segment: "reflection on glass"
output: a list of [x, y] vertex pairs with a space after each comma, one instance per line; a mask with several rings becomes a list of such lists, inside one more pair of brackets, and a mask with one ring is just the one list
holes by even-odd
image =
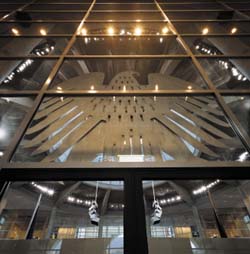
[[240, 33], [248, 33], [250, 32], [250, 28], [247, 22], [237, 22], [229, 21], [227, 22], [198, 22], [194, 23], [188, 22], [189, 23], [181, 22], [174, 22], [173, 24], [179, 33], [186, 34], [202, 34], [202, 31], [204, 27], [208, 27], [209, 29], [209, 35], [214, 34], [227, 34], [227, 35], [231, 34], [231, 32], [232, 28], [236, 27], [237, 29], [237, 34]]
[[82, 90], [89, 90], [91, 85], [94, 85], [95, 90], [103, 90], [107, 89], [122, 90], [124, 85], [126, 85], [126, 90], [139, 90], [144, 89], [149, 90], [154, 90], [157, 84], [159, 90], [172, 89], [188, 89], [189, 85], [193, 89], [205, 89], [206, 85], [190, 60], [186, 58], [181, 59], [122, 59], [98, 59], [98, 61], [94, 59], [90, 60], [66, 60], [63, 64], [55, 78], [50, 88], [55, 89], [58, 87], [67, 90], [77, 89]]
[[164, 18], [160, 12], [159, 11], [157, 12], [126, 12], [112, 11], [110, 12], [91, 12], [91, 13], [88, 18], [88, 20], [114, 20], [112, 21], [121, 20], [132, 20], [136, 21], [147, 20], [164, 20]]
[[[52, 251], [61, 248], [61, 242], [54, 240], [73, 239], [78, 239], [78, 244], [74, 245], [70, 245], [71, 251], [75, 248], [79, 248], [79, 243], [84, 244], [92, 243], [90, 249], [91, 253], [96, 253], [96, 249], [101, 253], [123, 253], [123, 211], [124, 207], [123, 190], [123, 181], [105, 181], [80, 181], [76, 182], [68, 181], [40, 182], [13, 182], [4, 197], [5, 202], [2, 205], [0, 213], [0, 239], [24, 239], [27, 237], [30, 239], [53, 239], [51, 246], [46, 251]], [[62, 246], [64, 252], [68, 254], [67, 244]], [[93, 203], [98, 204], [93, 210]]]
[[93, 8], [93, 11], [100, 10], [112, 10], [110, 11], [119, 10], [129, 10], [136, 11], [136, 9], [139, 13], [139, 11], [148, 10], [157, 10], [157, 7], [155, 3], [151, 2], [146, 3], [145, 1], [142, 3], [134, 3], [132, 2], [128, 3], [124, 2], [121, 4], [113, 2], [112, 5], [106, 2], [101, 3], [99, 2], [96, 3]]
[[[239, 121], [242, 126], [250, 137], [250, 96], [248, 95], [243, 95], [241, 96], [225, 96], [223, 97], [225, 101], [233, 112]], [[244, 153], [241, 157], [241, 159], [244, 159]]]
[[54, 34], [73, 34], [76, 30], [79, 24], [80, 23], [32, 23], [28, 24], [24, 22], [18, 22], [14, 23], [0, 23], [0, 31], [2, 35], [13, 35], [12, 28], [18, 29], [20, 35], [40, 35], [40, 30], [43, 29], [46, 31], [47, 35]]
[[[111, 37], [88, 37], [84, 36], [82, 37], [78, 37], [76, 41], [68, 54], [79, 54], [102, 55], [145, 55], [168, 54], [185, 54], [185, 51], [181, 47], [174, 36], [168, 37], [164, 36], [150, 37], [139, 37], [144, 31], [138, 27], [134, 29], [133, 34], [137, 36], [121, 37], [112, 37], [115, 32], [113, 27], [110, 27], [106, 33]], [[82, 29], [81, 33], [86, 35], [89, 31]], [[126, 34], [126, 29], [120, 31], [120, 34]]]
[[215, 9], [215, 10], [222, 9], [223, 9], [223, 6], [221, 4], [213, 2], [195, 2], [191, 1], [186, 3], [185, 2], [181, 3], [181, 4], [173, 2], [171, 3], [160, 3], [161, 8], [167, 11], [168, 10], [203, 10], [203, 11]]
[[21, 20], [30, 21], [44, 20], [42, 21], [51, 20], [74, 20], [79, 21], [84, 17], [85, 11], [83, 10], [79, 10], [79, 12], [67, 12], [65, 9], [65, 12], [34, 12], [24, 11], [20, 12], [14, 16], [10, 16], [7, 20], [15, 21], [21, 16], [26, 18]]
[[0, 161], [3, 156], [6, 149], [10, 143], [13, 137], [21, 123], [24, 117], [28, 111], [32, 106], [32, 100], [31, 98], [23, 97], [18, 98], [14, 97], [0, 97]]
[[[115, 23], [110, 22], [90, 23], [86, 22], [84, 26], [87, 30], [87, 34], [102, 34], [106, 35], [108, 34], [108, 30], [112, 25], [112, 27], [114, 31], [114, 35], [134, 35], [134, 31], [136, 27], [140, 26], [142, 33], [142, 35], [148, 34], [153, 35], [160, 35], [171, 34], [171, 33], [166, 22], [134, 22], [130, 23], [130, 22], [126, 23], [118, 22], [120, 23], [115, 22]], [[168, 27], [168, 31], [164, 30], [163, 29]], [[82, 35], [84, 34], [79, 34]]]
[[[69, 11], [72, 10], [77, 10], [81, 11], [84, 10], [88, 10], [88, 9], [90, 5], [89, 3], [73, 4], [72, 2], [69, 4], [59, 4], [53, 3], [55, 4], [50, 3], [49, 5], [45, 3], [38, 3], [32, 4], [26, 7], [25, 10], [25, 11], [36, 10], [53, 10], [57, 11], [58, 10], [62, 11], [63, 10], [71, 12]], [[57, 1], [56, 1], [54, 2], [59, 2]]]
[[[201, 64], [211, 80], [218, 89], [250, 89], [249, 63], [249, 59], [231, 58], [230, 59], [224, 58], [218, 58], [216, 59], [205, 59], [199, 60]], [[206, 55], [211, 47], [207, 47], [206, 51]]]
[[[45, 56], [50, 55], [61, 54], [69, 41], [69, 37], [61, 38], [52, 38], [54, 37], [47, 38], [43, 37], [37, 38], [25, 38], [17, 36], [16, 37], [6, 38], [0, 38], [0, 56], [28, 56], [26, 55], [35, 56]], [[39, 30], [39, 34], [43, 36], [47, 34], [47, 31], [44, 27]], [[20, 35], [20, 31], [16, 28], [12, 28], [12, 33], [15, 35]], [[17, 47], [17, 45], [22, 45], [21, 47]]]
[[50, 72], [56, 61], [54, 60], [50, 60], [28, 59], [27, 58], [22, 60], [8, 60], [0, 61], [0, 89], [15, 90], [39, 90], [46, 80]]
[[238, 14], [236, 14], [232, 11], [215, 11], [207, 12], [205, 11], [195, 12], [195, 16], [193, 11], [187, 12], [180, 11], [172, 12], [168, 12], [168, 10], [165, 11], [165, 12], [168, 17], [169, 18], [173, 20], [219, 20], [224, 19], [228, 20], [233, 19], [243, 19], [241, 18], [243, 17]]
[[[215, 238], [226, 237], [230, 238], [249, 237], [250, 233], [249, 205], [245, 200], [249, 198], [249, 192], [250, 180], [235, 180], [225, 181], [217, 179], [211, 180], [177, 180], [155, 181], [144, 181], [143, 184], [145, 207], [146, 225], [149, 249], [149, 253], [159, 253], [163, 250], [166, 252], [171, 249], [173, 251], [178, 249], [179, 253], [182, 249], [189, 253], [200, 253], [215, 245], [214, 250], [218, 249], [223, 250], [224, 247], [220, 241], [206, 238]], [[174, 238], [187, 238], [191, 241], [185, 240], [176, 242]], [[205, 244], [209, 242], [209, 245]]]
[[[203, 162], [208, 161], [238, 161], [243, 152], [248, 155], [225, 118], [222, 111], [213, 98], [208, 96], [200, 97], [135, 97], [114, 97], [48, 97], [44, 99], [14, 157], [14, 161], [56, 162], [77, 161], [98, 163], [105, 162], [140, 162], [191, 161]], [[120, 73], [112, 83], [116, 88], [122, 80], [136, 80], [130, 73]], [[90, 94], [96, 92], [94, 88], [89, 90]], [[126, 93], [126, 84], [121, 87]], [[90, 75], [89, 80], [94, 77]], [[247, 155], [244, 160], [248, 159]]]
[[[210, 55], [221, 55], [219, 54], [226, 55], [246, 55], [250, 53], [250, 48], [249, 37], [238, 37], [235, 35], [230, 35], [232, 36], [222, 37], [215, 37], [211, 36], [207, 37], [204, 36], [200, 37], [183, 37], [188, 44], [189, 46], [195, 54]], [[237, 29], [238, 28], [234, 27], [230, 30], [230, 34], [235, 33], [236, 33]], [[204, 32], [208, 31], [204, 29], [209, 29], [204, 27], [203, 32]]]

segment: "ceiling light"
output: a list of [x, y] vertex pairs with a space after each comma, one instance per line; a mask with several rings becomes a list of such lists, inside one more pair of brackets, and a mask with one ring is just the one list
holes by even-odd
[[188, 90], [192, 90], [192, 86], [188, 86], [188, 88], [187, 86]]
[[114, 35], [114, 28], [113, 27], [109, 27], [107, 31], [109, 35]]
[[142, 29], [140, 27], [136, 27], [134, 31], [134, 35], [139, 36], [142, 34]]
[[0, 139], [4, 139], [5, 138], [7, 134], [5, 129], [1, 128], [0, 129]]
[[237, 32], [237, 28], [236, 27], [232, 28], [231, 33], [231, 34], [235, 34]]
[[11, 30], [13, 34], [18, 35], [19, 35], [19, 33], [18, 29], [14, 28], [11, 29]]
[[1, 150], [0, 152], [0, 156], [1, 158], [4, 154]]
[[47, 34], [46, 30], [44, 29], [40, 29], [40, 34], [44, 36], [48, 35]]
[[202, 34], [204, 35], [208, 34], [209, 30], [207, 27], [202, 30]]
[[120, 32], [120, 35], [124, 35], [125, 34], [125, 30], [123, 28]]
[[155, 89], [157, 92], [159, 88], [157, 84], [155, 85]]
[[164, 27], [162, 30], [163, 35], [164, 34], [167, 34], [169, 31], [168, 27]]
[[87, 29], [86, 28], [82, 28], [81, 33], [83, 35], [87, 35]]

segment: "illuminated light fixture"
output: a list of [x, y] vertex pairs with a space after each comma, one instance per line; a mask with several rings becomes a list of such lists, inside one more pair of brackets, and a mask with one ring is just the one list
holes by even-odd
[[167, 34], [169, 31], [168, 27], [164, 27], [162, 30], [163, 35], [164, 34]]
[[61, 90], [60, 91], [63, 89], [59, 86], [58, 85], [57, 90]]
[[120, 35], [124, 35], [125, 34], [125, 30], [123, 28], [120, 32]]
[[207, 27], [202, 30], [202, 34], [204, 35], [208, 34], [209, 30]]
[[158, 84], [155, 85], [155, 90], [158, 91], [159, 89]]
[[124, 84], [123, 89], [124, 93], [126, 90], [126, 86]]
[[192, 86], [188, 86], [188, 88], [187, 86], [188, 90], [192, 90]]
[[216, 181], [210, 183], [206, 185], [204, 185], [199, 188], [195, 190], [193, 190], [193, 194], [196, 195], [201, 194], [205, 192], [210, 189], [216, 185], [220, 183], [220, 180], [219, 179], [215, 180]]
[[231, 29], [231, 34], [235, 34], [237, 32], [237, 28], [235, 27]]
[[81, 35], [85, 35], [83, 36], [87, 35], [87, 29], [86, 28], [82, 28], [81, 31]]
[[70, 196], [66, 199], [70, 202], [74, 202], [75, 200], [75, 198], [71, 196]]
[[244, 97], [240, 97], [241, 100], [244, 100]]
[[240, 81], [241, 79], [242, 81], [243, 75], [242, 74], [239, 74], [237, 79]]
[[249, 153], [247, 152], [243, 152], [245, 153], [242, 153], [239, 157], [237, 161], [243, 162], [246, 161], [249, 156]]
[[40, 34], [44, 36], [48, 35], [47, 34], [47, 31], [44, 29], [40, 29]]
[[163, 41], [163, 38], [160, 38], [160, 43], [164, 42]]
[[1, 150], [0, 152], [0, 156], [1, 158], [4, 154]]
[[89, 88], [92, 90], [94, 90], [94, 86], [93, 85]]
[[142, 34], [142, 29], [140, 27], [136, 27], [134, 31], [134, 35], [139, 36]]
[[5, 138], [7, 133], [6, 132], [3, 128], [0, 128], [0, 139], [4, 139]]
[[15, 28], [12, 28], [11, 30], [14, 35], [19, 35], [19, 30]]
[[137, 19], [136, 22], [141, 22], [141, 19]]
[[41, 184], [36, 184], [35, 182], [31, 182], [31, 185], [38, 189], [42, 192], [50, 196], [52, 196], [56, 193], [55, 192], [54, 190], [49, 188], [45, 186], [39, 185]]
[[113, 27], [109, 27], [107, 31], [109, 35], [112, 35], [110, 36], [114, 35], [115, 32]]

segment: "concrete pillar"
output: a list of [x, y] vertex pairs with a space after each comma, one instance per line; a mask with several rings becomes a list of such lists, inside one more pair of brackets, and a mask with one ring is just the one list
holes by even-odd
[[206, 238], [205, 232], [204, 232], [200, 218], [198, 210], [196, 206], [194, 205], [192, 205], [192, 210], [195, 224], [199, 233], [199, 237], [202, 238]]

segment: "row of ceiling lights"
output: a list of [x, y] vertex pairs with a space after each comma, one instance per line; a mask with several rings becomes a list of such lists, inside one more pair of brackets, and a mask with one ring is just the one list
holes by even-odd
[[[134, 29], [133, 33], [130, 32], [125, 30], [126, 29], [121, 29], [119, 33], [121, 35], [134, 35], [138, 36], [142, 35], [143, 31], [143, 30], [140, 26], [136, 26]], [[116, 34], [116, 29], [112, 26], [111, 26], [106, 29], [107, 34], [111, 36]], [[164, 34], [162, 35], [164, 35], [168, 33], [169, 32], [169, 28], [166, 26], [162, 28], [161, 33], [156, 33], [156, 35]], [[88, 31], [85, 27], [80, 30], [79, 35], [81, 35], [86, 36], [88, 33]], [[11, 30], [14, 35], [18, 36], [20, 35], [20, 31], [16, 28], [12, 28]], [[207, 35], [209, 33], [209, 29], [210, 28], [206, 27], [202, 29], [202, 33], [203, 35]], [[42, 28], [39, 31], [42, 36], [46, 36], [47, 34], [47, 33], [46, 29]], [[238, 30], [236, 27], [232, 27], [230, 31], [231, 34], [235, 34]]]
[[[202, 186], [192, 191], [193, 194], [196, 195], [201, 194], [212, 188], [220, 183], [220, 180], [218, 179], [206, 185], [202, 185]], [[31, 182], [31, 185], [41, 191], [41, 192], [50, 196], [53, 196], [55, 193], [56, 192], [52, 189], [42, 185], [38, 184], [34, 182]], [[83, 200], [79, 198], [77, 198], [73, 196], [68, 196], [67, 199], [68, 202], [80, 205], [90, 206], [91, 204], [91, 200]], [[180, 202], [182, 199], [180, 195], [176, 195], [167, 199], [162, 199], [159, 201], [161, 205], [169, 204], [177, 202]], [[124, 208], [124, 205], [122, 204], [110, 204], [110, 208]]]

